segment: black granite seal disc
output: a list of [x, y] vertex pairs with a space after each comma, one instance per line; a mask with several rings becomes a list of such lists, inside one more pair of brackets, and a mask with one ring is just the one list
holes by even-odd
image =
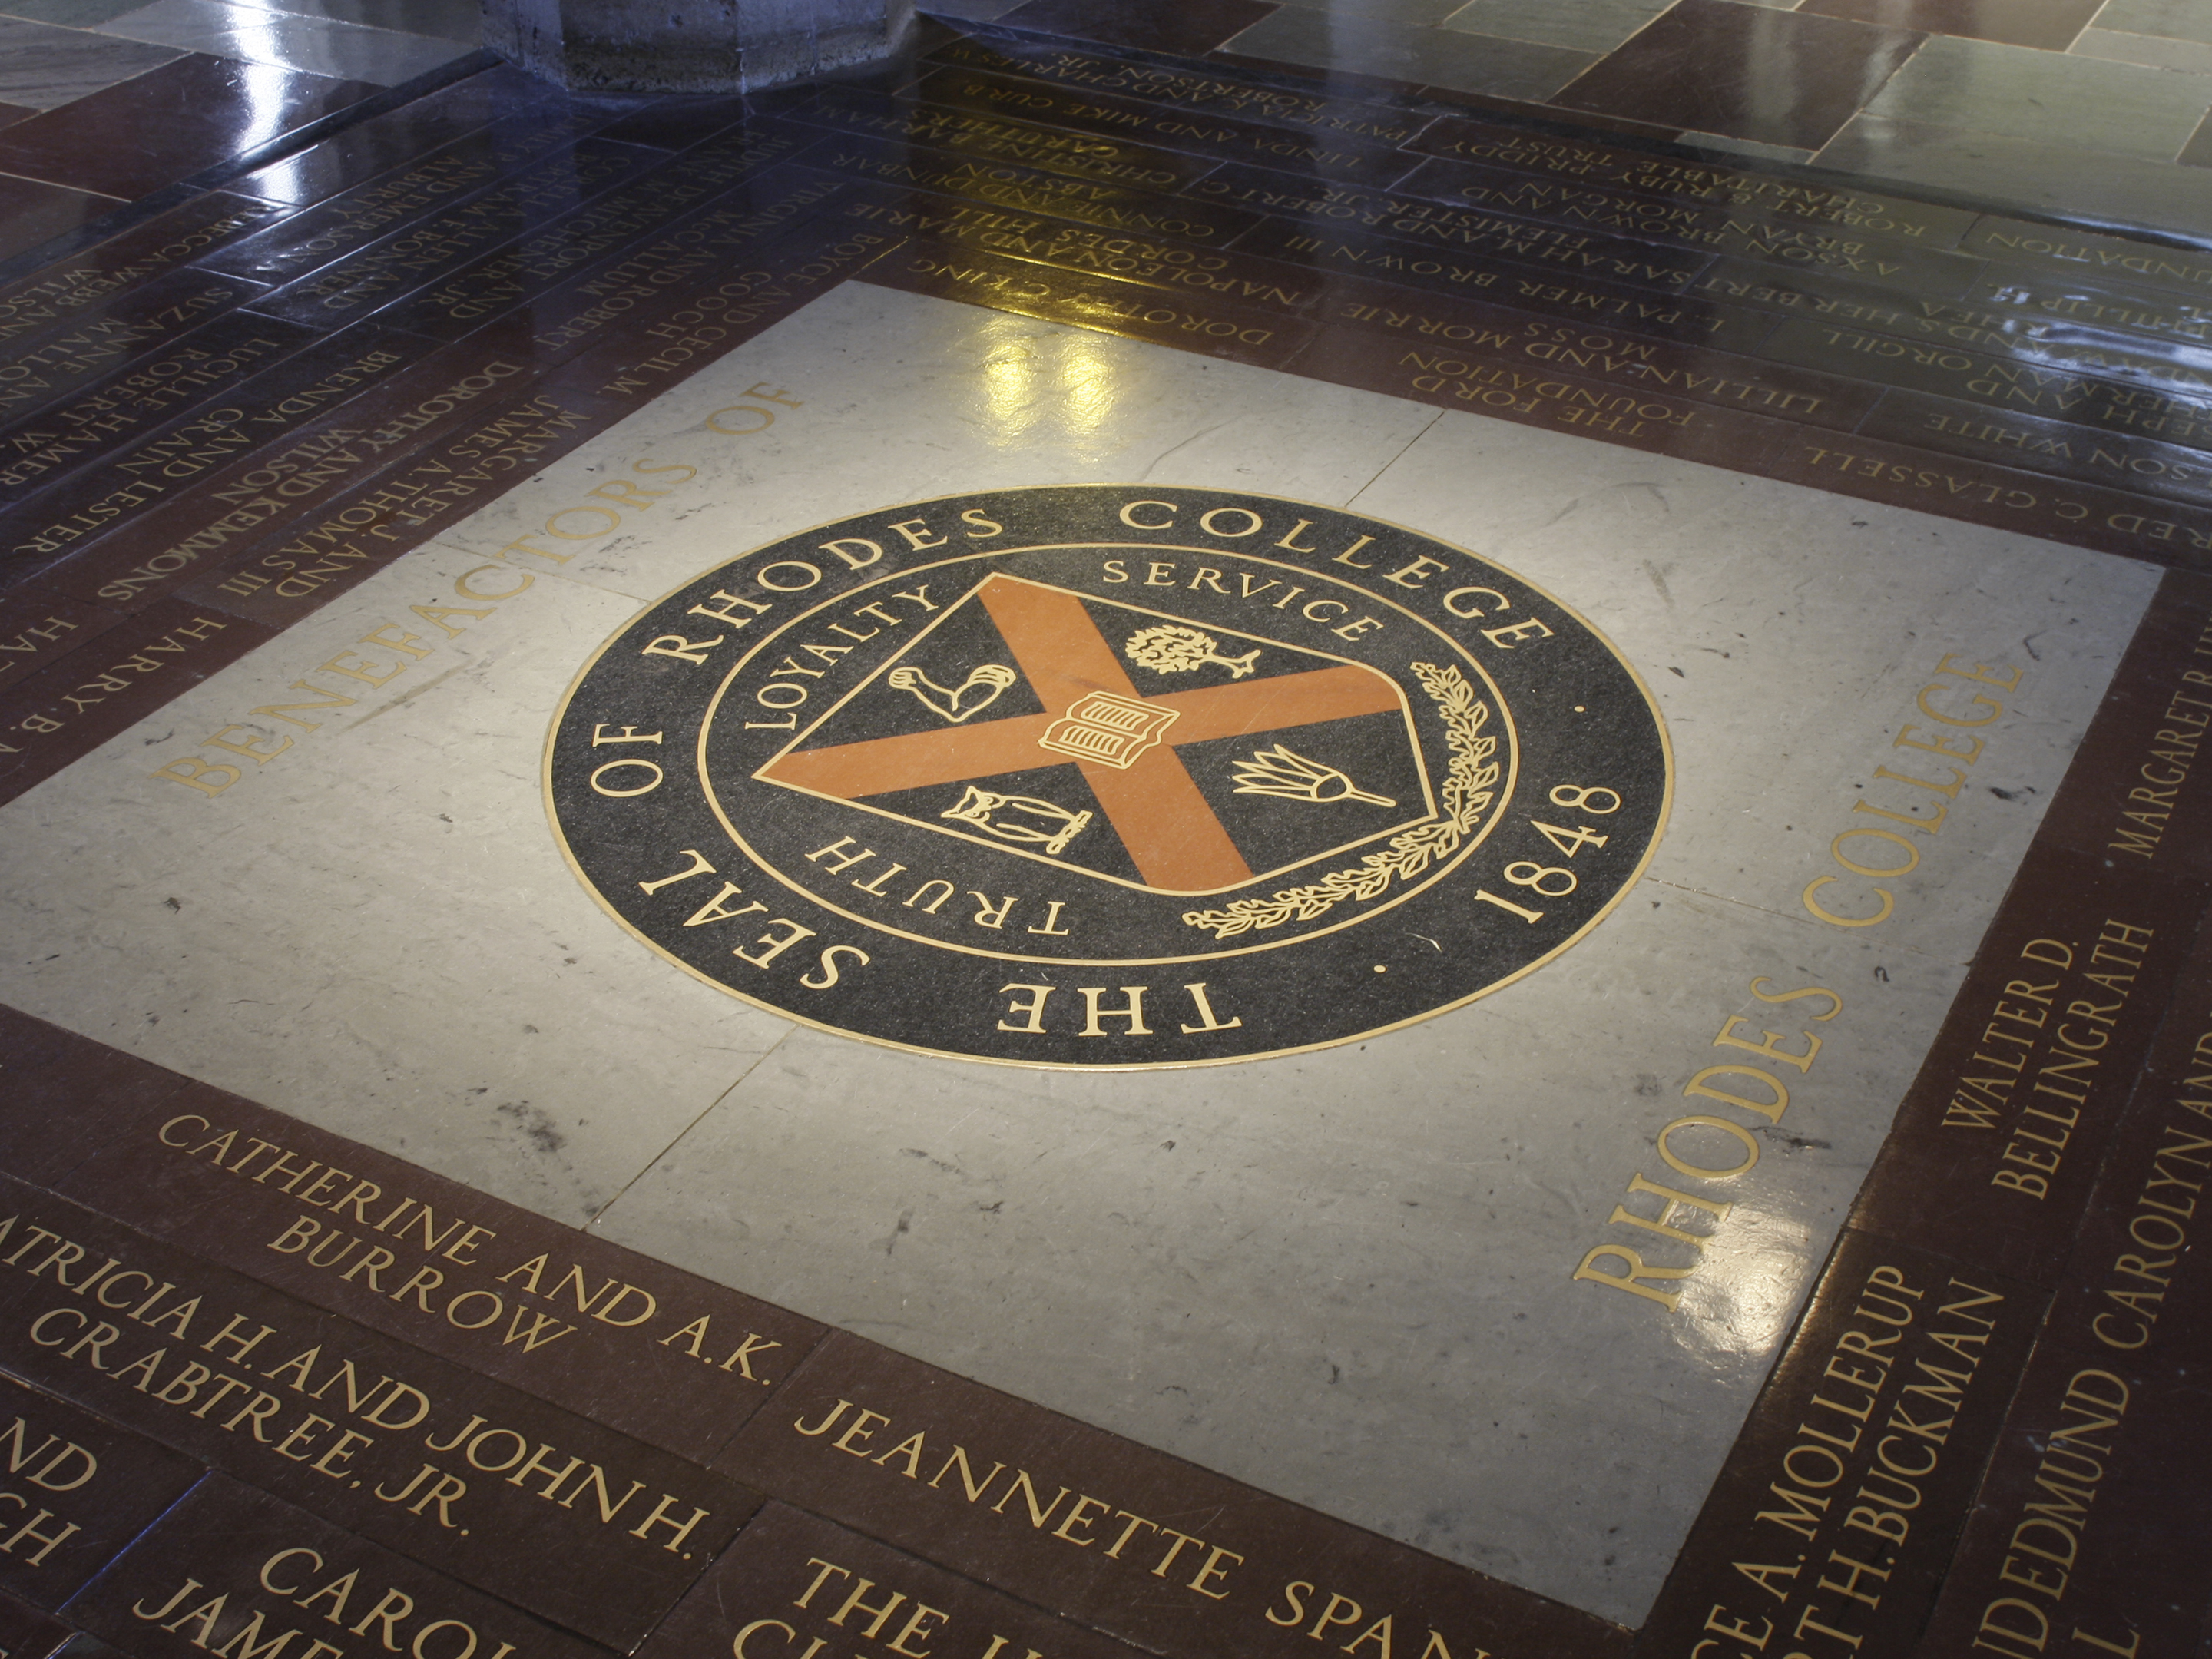
[[651, 607], [601, 649], [571, 687], [547, 745], [547, 799], [574, 868], [621, 922], [690, 971], [777, 1012], [856, 1036], [952, 1056], [1048, 1066], [1128, 1067], [1216, 1063], [1345, 1042], [1457, 1006], [1523, 975], [1587, 933], [1639, 874], [1663, 825], [1672, 774], [1665, 732], [1642, 681], [1599, 634], [1551, 596], [1471, 553], [1395, 526], [1322, 506], [1205, 489], [1084, 485], [979, 493], [908, 504], [799, 533], [704, 574]]

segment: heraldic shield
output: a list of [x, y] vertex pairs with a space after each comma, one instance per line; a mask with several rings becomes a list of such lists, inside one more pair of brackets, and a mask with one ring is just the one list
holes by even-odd
[[1001, 574], [990, 574], [753, 775], [760, 781], [1115, 882], [1171, 896], [1220, 893], [1404, 830], [1435, 815], [1435, 799], [1400, 689], [1364, 665], [1263, 638]]

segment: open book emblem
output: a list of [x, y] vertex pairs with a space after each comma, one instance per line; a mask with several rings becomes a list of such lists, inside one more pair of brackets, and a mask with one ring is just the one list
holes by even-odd
[[[754, 774], [761, 781], [959, 839], [1161, 894], [1218, 894], [1415, 826], [1437, 811], [1410, 709], [1390, 676], [1309, 648], [1236, 633], [1221, 623], [1202, 629], [1151, 611], [994, 570], [947, 606]], [[1176, 688], [1177, 665], [1213, 664], [1216, 673]], [[1124, 648], [1140, 641], [1143, 661]]]
[[1164, 733], [1181, 718], [1178, 711], [1103, 692], [1091, 692], [1074, 703], [1037, 738], [1038, 747], [1079, 761], [1087, 761], [1125, 770], [1163, 740]]

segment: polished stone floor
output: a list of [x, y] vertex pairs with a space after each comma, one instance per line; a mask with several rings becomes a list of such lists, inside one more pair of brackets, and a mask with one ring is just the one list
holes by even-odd
[[[328, 1652], [1054, 1656], [2204, 1654], [2207, 1273], [2195, 1255], [2212, 951], [2199, 751], [2212, 706], [2212, 386], [2191, 59], [2126, 45], [2209, 33], [2187, 4], [1436, 7], [1352, 18], [1263, 1], [1034, 0], [995, 19], [939, 17], [882, 73], [750, 100], [570, 98], [476, 56], [283, 65], [235, 53], [234, 7], [173, 0], [24, 24], [173, 55], [57, 98], [0, 133], [14, 183], [83, 198], [0, 265], [0, 1127], [1, 1649], [275, 1659]], [[2019, 174], [1929, 178], [1835, 148], [1870, 121], [2018, 141]], [[437, 37], [438, 16], [329, 8], [283, 35]], [[2118, 90], [2057, 131], [2019, 112], [2087, 76]], [[1527, 79], [1470, 88], [1451, 66], [1513, 61]]]
[[2191, 238], [2212, 222], [2212, 139], [2203, 136], [2212, 82], [2212, 8], [2201, 0], [1204, 0], [1190, 4], [1144, 0], [942, 0], [943, 15], [1038, 28], [1107, 43], [1321, 72], [1348, 92], [1363, 76], [1424, 86], [1437, 95], [1540, 118], [1589, 123], [1717, 151], [1799, 163], [2121, 227], [2143, 226]]
[[52, 239], [100, 225], [123, 208], [192, 178], [232, 173], [258, 152], [296, 143], [389, 87], [422, 86], [472, 65], [481, 32], [476, 6], [448, 0], [295, 0], [284, 6], [229, 3], [228, 0], [158, 0], [148, 6], [112, 0], [20, 0], [0, 12], [0, 259], [35, 251]]

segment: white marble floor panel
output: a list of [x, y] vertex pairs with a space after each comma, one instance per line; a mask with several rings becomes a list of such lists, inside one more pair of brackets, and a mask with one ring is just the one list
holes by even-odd
[[[1632, 1625], [1640, 1620], [1784, 1334], [2153, 585], [2154, 572], [2112, 559], [951, 303], [851, 285], [791, 319], [0, 812], [0, 1000], [913, 1353]], [[571, 677], [644, 600], [760, 543], [854, 513], [961, 490], [1097, 480], [1263, 492], [1366, 510], [1498, 559], [1589, 617], [1650, 681], [1672, 730], [1679, 771], [1674, 821], [1646, 877], [1588, 939], [1526, 979], [1455, 1013], [1329, 1052], [1206, 1070], [1089, 1076], [935, 1060], [792, 1026], [680, 973], [608, 920], [566, 867], [544, 816], [538, 769], [548, 724]], [[1990, 672], [1934, 695], [1952, 713], [2018, 668], [1952, 811], [1894, 893], [1893, 921], [1855, 929], [1816, 921], [1800, 901], [1864, 801], [1919, 817], [1936, 797], [1875, 778], [1942, 762], [1896, 744], [1944, 658]], [[1765, 1131], [1676, 1130], [1673, 1149], [1710, 1169], [1757, 1154], [1726, 1186], [1670, 1176], [1656, 1149], [1723, 1029], [1818, 1051]], [[1574, 1274], [1639, 1175], [1711, 1198], [1674, 1306]], [[605, 482], [653, 466], [669, 493], [547, 562], [501, 552]], [[270, 753], [214, 795], [155, 774], [223, 730]], [[360, 695], [340, 708], [273, 714], [301, 679]]]

